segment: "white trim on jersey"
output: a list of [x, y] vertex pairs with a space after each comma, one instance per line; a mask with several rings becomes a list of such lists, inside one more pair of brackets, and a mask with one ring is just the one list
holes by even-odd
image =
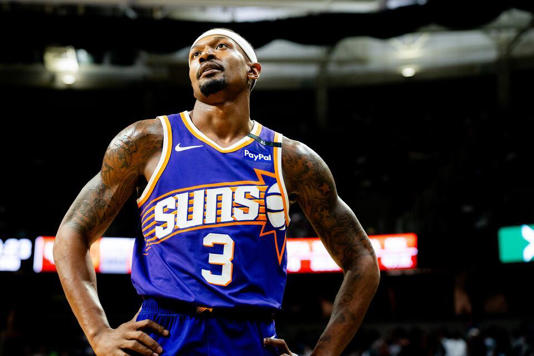
[[[274, 147], [275, 150], [278, 150], [277, 159], [277, 163], [276, 161], [278, 175], [277, 179], [279, 179], [282, 190], [282, 194], [285, 202], [286, 218], [286, 223], [288, 227], [290, 222], [289, 211], [289, 206], [290, 208], [289, 201], [287, 191], [283, 176], [282, 163], [282, 151], [283, 147], [281, 146], [279, 147]], [[276, 133], [274, 138], [275, 142], [282, 144], [283, 138], [283, 134], [279, 133]]]
[[145, 188], [140, 196], [137, 200], [138, 204], [145, 199], [151, 190], [152, 186], [154, 185], [158, 175], [166, 159], [167, 152], [169, 148], [168, 147], [169, 143], [168, 134], [168, 129], [165, 122], [165, 117], [161, 116], [156, 117], [159, 119], [162, 126], [163, 132], [163, 143], [162, 148], [161, 155], [156, 167], [151, 176]]
[[[219, 145], [214, 141], [207, 136], [195, 126], [190, 116], [188, 111], [184, 111], [184, 116], [188, 123], [190, 128], [199, 136], [204, 140], [222, 152], [226, 152], [231, 151], [241, 145], [248, 141], [252, 142], [253, 140], [249, 136], [245, 136], [230, 146], [226, 147], [223, 147]], [[258, 125], [257, 121], [254, 121], [253, 126], [251, 132], [257, 134]]]

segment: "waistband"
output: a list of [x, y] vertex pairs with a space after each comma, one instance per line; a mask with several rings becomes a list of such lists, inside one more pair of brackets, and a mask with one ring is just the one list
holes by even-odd
[[143, 297], [142, 308], [142, 312], [158, 314], [184, 314], [203, 317], [220, 317], [237, 320], [250, 320], [273, 321], [276, 315], [276, 310], [272, 309], [245, 306], [241, 306], [229, 308], [221, 307], [212, 307], [204, 306], [172, 299], [148, 297]]

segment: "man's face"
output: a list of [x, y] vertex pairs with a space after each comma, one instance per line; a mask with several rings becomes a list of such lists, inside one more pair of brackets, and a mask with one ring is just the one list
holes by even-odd
[[249, 90], [248, 83], [249, 78], [248, 74], [251, 68], [248, 59], [238, 45], [228, 37], [219, 35], [212, 35], [204, 38], [197, 42], [194, 47], [190, 50], [189, 57], [189, 75], [194, 92], [195, 98], [204, 102], [216, 101], [229, 94], [238, 92], [244, 90]]

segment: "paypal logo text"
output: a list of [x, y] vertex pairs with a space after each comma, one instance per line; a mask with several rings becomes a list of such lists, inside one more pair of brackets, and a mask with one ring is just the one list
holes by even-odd
[[245, 149], [244, 154], [245, 157], [249, 159], [251, 159], [255, 161], [271, 161], [272, 159], [272, 158], [271, 154], [267, 155], [261, 154], [262, 153], [257, 154]]

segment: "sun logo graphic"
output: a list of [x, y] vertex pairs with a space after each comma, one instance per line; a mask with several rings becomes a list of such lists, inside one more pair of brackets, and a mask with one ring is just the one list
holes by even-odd
[[281, 230], [285, 230], [286, 226], [285, 214], [284, 207], [283, 197], [279, 189], [279, 185], [275, 183], [268, 188], [265, 195], [265, 201], [268, 219], [271, 225], [275, 228]]
[[142, 231], [148, 247], [172, 237], [185, 232], [214, 227], [226, 227], [234, 225], [256, 225], [261, 226], [260, 237], [280, 232], [283, 237], [289, 221], [286, 198], [282, 186], [275, 173], [255, 169], [258, 180], [241, 181], [218, 183], [177, 189], [166, 193], [146, 204], [141, 214], [142, 226]]
[[216, 183], [176, 189], [165, 193], [145, 204], [141, 213], [141, 228], [145, 241], [145, 249], [144, 254], [147, 256], [152, 247], [184, 233], [189, 233], [213, 236], [220, 233], [218, 229], [207, 233], [199, 230], [224, 228], [225, 234], [232, 225], [250, 234], [257, 234], [257, 239], [272, 239], [279, 264], [283, 263], [286, 242], [285, 235], [289, 223], [287, 195], [283, 189], [283, 181], [279, 180], [276, 172], [271, 172], [255, 169], [257, 180], [236, 181]]

